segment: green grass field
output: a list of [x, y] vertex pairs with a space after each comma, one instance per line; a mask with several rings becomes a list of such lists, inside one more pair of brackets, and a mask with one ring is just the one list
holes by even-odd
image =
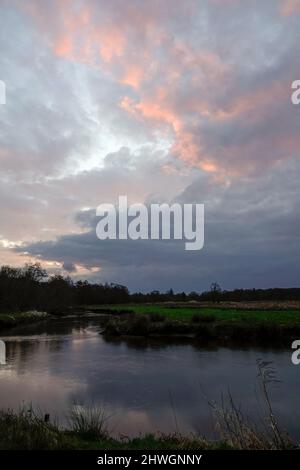
[[[280, 311], [274, 310], [242, 310], [213, 308], [164, 306], [159, 304], [147, 305], [122, 304], [116, 305], [98, 306], [102, 310], [106, 307], [110, 310], [120, 311], [125, 310], [131, 310], [138, 314], [139, 313], [149, 314], [154, 313], [162, 315], [173, 320], [189, 321], [196, 315], [213, 315], [217, 323], [234, 323], [238, 322], [257, 323], [275, 323], [279, 325], [285, 325], [289, 326], [296, 325], [300, 326], [300, 310], [284, 310]], [[93, 311], [97, 311], [97, 307], [92, 306]]]

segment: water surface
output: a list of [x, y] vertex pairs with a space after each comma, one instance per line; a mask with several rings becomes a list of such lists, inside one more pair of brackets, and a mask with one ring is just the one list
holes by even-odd
[[110, 430], [116, 435], [122, 434], [130, 436], [148, 432], [191, 432], [217, 437], [208, 401], [220, 401], [222, 394], [230, 390], [237, 404], [241, 404], [245, 413], [256, 418], [262, 415], [262, 407], [257, 380], [257, 358], [272, 362], [282, 383], [272, 386], [271, 397], [275, 410], [294, 438], [300, 439], [300, 410], [298, 405], [300, 389], [300, 368], [291, 364], [291, 351], [254, 348], [237, 349], [214, 346], [210, 348], [186, 341], [147, 340], [140, 338], [128, 340], [107, 340], [101, 334], [101, 322], [98, 317], [63, 319], [15, 328], [1, 336], [7, 344], [7, 365], [0, 366], [0, 408], [16, 408], [30, 404], [57, 419], [61, 425], [66, 425], [66, 411], [75, 403], [90, 406], [100, 405], [110, 417]]

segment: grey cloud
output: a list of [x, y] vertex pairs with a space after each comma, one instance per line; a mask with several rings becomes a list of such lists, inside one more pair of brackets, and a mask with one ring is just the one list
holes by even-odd
[[[129, 285], [131, 289], [139, 288], [144, 290], [171, 287], [188, 290], [208, 288], [211, 281], [218, 280], [224, 288], [243, 287], [263, 287], [296, 285], [299, 274], [299, 259], [297, 255], [299, 243], [300, 224], [298, 216], [297, 202], [299, 198], [299, 190], [296, 176], [300, 166], [295, 163], [288, 168], [279, 168], [268, 179], [248, 180], [229, 188], [212, 190], [202, 201], [208, 200], [206, 211], [206, 238], [204, 250], [197, 252], [186, 252], [182, 241], [119, 241], [109, 240], [100, 242], [96, 237], [95, 228], [97, 219], [93, 211], [82, 212], [76, 216], [89, 230], [85, 233], [63, 236], [52, 242], [40, 242], [25, 247], [32, 255], [63, 262], [78, 263], [89, 268], [97, 266], [103, 269], [95, 278], [99, 280], [115, 280]], [[178, 198], [183, 202], [200, 202], [202, 193], [200, 185], [195, 183]], [[288, 192], [279, 183], [287, 172], [290, 177], [290, 187]]]
[[64, 262], [63, 265], [63, 270], [69, 272], [69, 273], [73, 273], [76, 272], [76, 268], [75, 264], [74, 264], [70, 262]]

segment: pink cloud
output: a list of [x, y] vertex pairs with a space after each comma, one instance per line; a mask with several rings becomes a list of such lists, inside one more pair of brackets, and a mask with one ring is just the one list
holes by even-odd
[[[289, 103], [287, 83], [283, 80], [274, 80], [270, 83], [257, 84], [248, 90], [242, 88], [227, 99], [218, 100], [216, 95], [222, 87], [231, 89], [236, 79], [239, 64], [230, 63], [207, 46], [194, 44], [187, 35], [175, 35], [167, 26], [169, 21], [182, 15], [191, 23], [197, 10], [195, 2], [186, 2], [184, 6], [174, 8], [174, 2], [167, 1], [164, 5], [148, 2], [136, 9], [132, 3], [116, 2], [114, 10], [108, 4], [100, 4], [94, 0], [74, 5], [68, 0], [56, 3], [57, 12], [55, 25], [48, 23], [42, 5], [33, 1], [30, 14], [48, 31], [54, 54], [62, 59], [72, 60], [107, 71], [114, 81], [119, 84], [122, 97], [118, 102], [121, 109], [140, 122], [152, 133], [153, 139], [159, 139], [162, 135], [168, 137], [170, 155], [193, 167], [200, 168], [205, 172], [222, 174], [226, 171], [232, 175], [251, 172], [254, 167], [263, 168], [258, 156], [267, 151], [268, 155], [264, 161], [271, 165], [287, 155], [295, 146], [290, 144], [284, 149], [280, 142], [285, 142], [284, 134], [276, 136], [277, 153], [272, 152], [274, 137], [272, 133], [254, 138], [254, 143], [240, 142], [238, 135], [226, 145], [216, 142], [211, 143], [205, 132], [205, 125], [212, 127], [236, 125], [242, 123], [249, 129], [265, 122], [273, 111], [274, 103]], [[281, 15], [288, 16], [300, 10], [300, 1], [286, 0], [281, 2]], [[213, 4], [227, 5], [237, 3], [230, 0], [212, 0]], [[251, 166], [244, 156], [251, 160]]]
[[281, 15], [284, 16], [290, 16], [299, 12], [300, 12], [300, 4], [299, 0], [281, 0], [280, 11]]
[[247, 91], [242, 95], [232, 99], [228, 106], [224, 108], [219, 108], [214, 115], [215, 120], [225, 121], [240, 118], [247, 116], [248, 121], [250, 119], [252, 123], [261, 119], [265, 112], [267, 112], [274, 103], [285, 100], [288, 103], [290, 91], [285, 81], [276, 80], [275, 81], [259, 87], [253, 90]]

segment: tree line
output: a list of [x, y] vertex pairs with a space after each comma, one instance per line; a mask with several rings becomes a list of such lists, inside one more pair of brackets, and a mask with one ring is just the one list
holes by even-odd
[[0, 311], [22, 311], [34, 309], [57, 313], [65, 311], [72, 307], [88, 305], [96, 305], [132, 303], [167, 302], [211, 301], [215, 302], [226, 301], [248, 301], [269, 300], [273, 301], [300, 300], [300, 288], [251, 289], [238, 289], [230, 291], [224, 291], [216, 282], [212, 283], [210, 290], [202, 292], [176, 293], [171, 289], [166, 292], [161, 292], [157, 290], [147, 293], [130, 293], [127, 287], [119, 284], [111, 283], [93, 283], [86, 280], [74, 281], [69, 277], [56, 274], [49, 276], [39, 263], [25, 265], [20, 268], [5, 266], [0, 267]]

